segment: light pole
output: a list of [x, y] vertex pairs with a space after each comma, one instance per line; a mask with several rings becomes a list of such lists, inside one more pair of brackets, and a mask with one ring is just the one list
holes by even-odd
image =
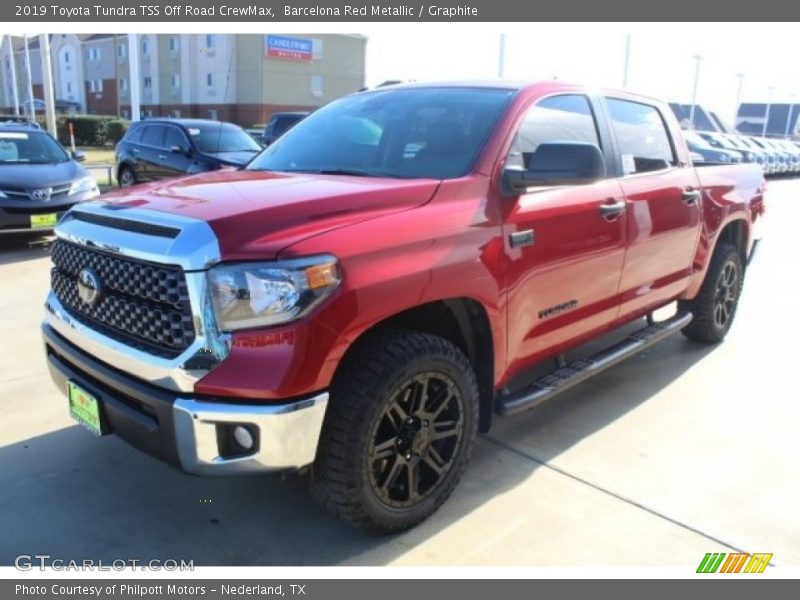
[[692, 58], [696, 61], [695, 68], [695, 72], [691, 106], [690, 111], [690, 121], [692, 130], [696, 129], [695, 124], [695, 114], [699, 79], [700, 65], [703, 59], [702, 55], [694, 55]]
[[498, 66], [498, 78], [503, 79], [505, 72], [505, 56], [506, 38], [506, 34], [503, 32], [500, 36], [499, 43]]
[[25, 64], [27, 73], [28, 93], [30, 104], [30, 115], [31, 121], [35, 121], [35, 117], [36, 113], [35, 108], [35, 104], [33, 90], [32, 73], [30, 61], [30, 56], [28, 38], [27, 34], [23, 34]]
[[792, 123], [792, 119], [791, 119], [793, 111], [794, 105], [795, 94], [790, 94], [790, 100], [787, 113], [787, 118], [785, 132], [784, 134], [785, 138], [788, 138], [790, 134], [790, 128]]
[[733, 122], [734, 131], [738, 131], [737, 124], [738, 114], [741, 103], [741, 97], [743, 85], [743, 81], [746, 75], [739, 73], [735, 75], [738, 80], [736, 100], [734, 117]]
[[623, 79], [622, 84], [623, 88], [627, 88], [629, 79], [629, 63], [630, 57], [631, 39], [631, 35], [629, 32], [626, 36], [624, 59]]
[[763, 126], [762, 131], [762, 137], [766, 137], [767, 134], [768, 124], [770, 114], [772, 95], [774, 88], [773, 86], [768, 86], [768, 99], [766, 107], [765, 117]]

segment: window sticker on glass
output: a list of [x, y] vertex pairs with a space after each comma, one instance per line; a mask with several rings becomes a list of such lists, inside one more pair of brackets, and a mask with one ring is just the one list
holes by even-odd
[[200, 129], [196, 128], [189, 128], [188, 131], [190, 135], [195, 136], [200, 134]]
[[623, 170], [624, 174], [631, 174], [636, 172], [636, 166], [633, 154], [622, 154], [621, 157]]

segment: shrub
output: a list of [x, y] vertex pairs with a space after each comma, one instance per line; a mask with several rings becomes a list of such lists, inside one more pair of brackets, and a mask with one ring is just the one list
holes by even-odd
[[108, 121], [106, 129], [108, 143], [115, 144], [120, 141], [125, 134], [129, 126], [130, 122], [122, 119], [115, 119]]

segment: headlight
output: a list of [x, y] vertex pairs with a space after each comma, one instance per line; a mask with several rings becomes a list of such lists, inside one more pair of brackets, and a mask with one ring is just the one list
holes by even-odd
[[721, 162], [731, 162], [731, 156], [727, 154], [721, 154]]
[[334, 257], [327, 255], [296, 260], [256, 263], [222, 264], [211, 269], [208, 273], [213, 306], [219, 328], [224, 331], [270, 326], [286, 323], [302, 317], [338, 286], [341, 280], [337, 262]]
[[91, 192], [95, 195], [99, 195], [99, 190], [95, 180], [91, 177], [86, 177], [81, 179], [73, 181], [69, 193], [71, 195], [87, 192]]

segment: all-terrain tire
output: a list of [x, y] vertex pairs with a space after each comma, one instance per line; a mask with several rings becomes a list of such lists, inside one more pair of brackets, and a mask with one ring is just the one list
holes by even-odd
[[477, 432], [479, 402], [477, 381], [471, 364], [460, 349], [443, 338], [418, 332], [396, 331], [372, 338], [356, 350], [334, 382], [311, 479], [313, 495], [329, 512], [370, 533], [391, 533], [411, 528], [433, 514], [450, 495], [460, 479], [471, 455]]
[[741, 256], [732, 244], [723, 243], [717, 247], [712, 257], [705, 279], [697, 296], [693, 300], [679, 302], [679, 310], [690, 310], [693, 314], [693, 320], [681, 331], [687, 338], [701, 343], [714, 344], [721, 342], [727, 334], [733, 322], [744, 279], [744, 267]]

